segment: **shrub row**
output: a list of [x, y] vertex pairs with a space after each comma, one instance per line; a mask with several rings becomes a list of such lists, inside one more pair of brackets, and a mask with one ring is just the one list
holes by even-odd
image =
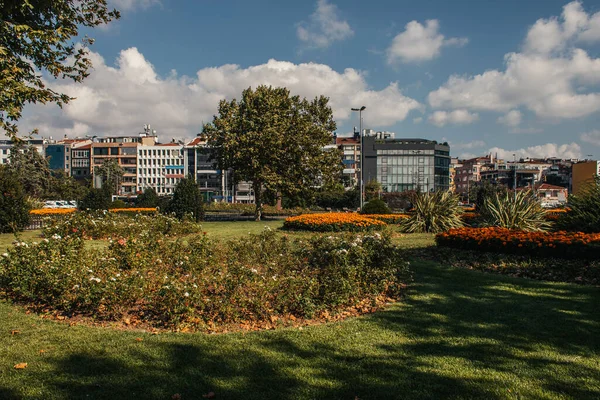
[[318, 232], [340, 232], [342, 231], [357, 232], [374, 230], [383, 228], [386, 224], [385, 222], [355, 213], [321, 213], [317, 214], [306, 214], [287, 218], [284, 222], [283, 229], [296, 230], [302, 230]]
[[134, 214], [118, 212], [95, 211], [97, 212], [80, 212], [66, 215], [63, 219], [51, 219], [41, 233], [47, 238], [57, 235], [61, 237], [76, 236], [86, 239], [104, 239], [112, 237], [120, 237], [134, 235], [144, 232], [152, 232], [172, 236], [197, 233], [201, 232], [201, 225], [189, 220], [180, 220], [171, 216], [160, 214], [151, 215], [147, 214]]
[[394, 297], [399, 294], [408, 276], [408, 265], [387, 236], [376, 233], [369, 235], [321, 236], [302, 241], [279, 237], [269, 232], [227, 242], [216, 242], [201, 234], [184, 240], [165, 240], [164, 236], [146, 231], [135, 237], [125, 237], [112, 241], [106, 250], [85, 249], [81, 237], [61, 238], [57, 235], [36, 243], [18, 243], [0, 258], [0, 293], [11, 299], [29, 303], [67, 315], [83, 315], [98, 320], [130, 320], [157, 327], [175, 328], [188, 327], [201, 329], [208, 326], [247, 321], [269, 321], [275, 316], [311, 317], [324, 310], [333, 311], [384, 295]]
[[489, 228], [463, 228], [453, 229], [436, 235], [436, 244], [439, 246], [472, 250], [502, 253], [522, 254], [534, 256], [566, 258], [597, 258], [600, 250], [600, 234], [588, 234], [580, 232], [528, 232], [494, 227]]

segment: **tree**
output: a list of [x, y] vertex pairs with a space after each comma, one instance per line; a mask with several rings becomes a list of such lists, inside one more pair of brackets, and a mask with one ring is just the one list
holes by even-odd
[[63, 171], [52, 171], [49, 191], [44, 196], [45, 198], [52, 199], [75, 200], [81, 200], [87, 195], [89, 188], [78, 182], [72, 177], [67, 174]]
[[146, 188], [144, 192], [138, 195], [135, 202], [137, 207], [157, 207], [159, 203], [159, 197], [154, 188]]
[[29, 213], [30, 209], [27, 201], [25, 192], [18, 178], [5, 166], [0, 166], [0, 233], [9, 233], [21, 230], [29, 224], [30, 218]]
[[55, 103], [61, 106], [73, 99], [65, 94], [57, 92], [46, 86], [40, 71], [45, 72], [53, 78], [65, 78], [80, 82], [88, 76], [91, 62], [87, 55], [87, 46], [93, 44], [93, 39], [86, 37], [76, 44], [73, 40], [78, 37], [80, 27], [95, 27], [109, 22], [120, 17], [117, 10], [108, 11], [106, 0], [2, 0], [0, 4], [0, 93], [0, 125], [12, 139], [17, 140], [18, 129], [16, 123], [20, 118], [24, 105], [28, 103]]
[[81, 210], [108, 210], [111, 206], [111, 196], [110, 192], [106, 190], [106, 188], [99, 189], [93, 188], [95, 189], [90, 189], [86, 196], [79, 202], [78, 207]]
[[240, 102], [235, 99], [231, 101], [222, 100], [211, 124], [205, 125], [203, 132], [214, 151], [214, 160], [220, 169], [234, 168], [238, 180], [252, 182], [255, 199], [255, 219], [260, 220], [262, 213], [263, 191], [267, 190], [290, 198], [308, 188], [316, 188], [336, 179], [341, 171], [339, 150], [325, 150], [325, 146], [331, 143], [332, 133], [336, 128], [328, 98], [321, 96], [309, 101], [298, 96], [291, 96], [288, 89], [260, 86], [253, 90], [249, 88], [244, 90]]
[[41, 155], [34, 146], [28, 145], [23, 141], [19, 140], [14, 143], [10, 153], [9, 160], [8, 169], [21, 183], [26, 194], [35, 198], [45, 198], [52, 185], [52, 172], [49, 167], [48, 160]]
[[119, 194], [119, 189], [124, 173], [123, 169], [115, 159], [105, 159], [102, 165], [95, 167], [95, 175], [101, 177], [102, 187], [107, 189], [111, 194]]
[[184, 219], [186, 215], [191, 215], [196, 222], [202, 221], [204, 215], [203, 200], [199, 185], [191, 177], [180, 180], [176, 186], [174, 191], [173, 198], [169, 205], [169, 211], [175, 214], [176, 217], [180, 219]]
[[366, 183], [364, 187], [365, 195], [365, 200], [368, 201], [379, 198], [382, 190], [382, 187], [380, 183], [376, 180], [370, 180], [370, 181]]

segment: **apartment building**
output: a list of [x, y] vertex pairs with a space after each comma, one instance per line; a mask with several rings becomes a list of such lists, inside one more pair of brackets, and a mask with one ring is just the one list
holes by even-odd
[[[82, 157], [78, 157], [77, 166], [75, 169], [78, 173], [73, 175], [73, 152], [80, 147], [91, 144], [91, 139], [68, 139], [66, 138], [59, 141], [50, 140], [45, 146], [45, 155], [48, 160], [50, 169], [57, 171], [64, 171], [67, 175], [77, 177], [75, 178], [89, 177], [89, 150], [88, 153], [87, 160], [81, 161]], [[83, 174], [82, 168], [86, 168], [87, 163], [87, 174]]]
[[584, 161], [572, 164], [572, 193], [576, 195], [581, 193], [585, 187], [593, 182], [595, 176], [600, 176], [600, 161], [590, 160], [592, 161]]
[[[489, 156], [477, 157], [459, 161], [458, 159], [454, 171], [454, 184], [456, 193], [463, 195], [467, 195], [471, 186], [476, 184], [482, 180], [482, 172], [486, 173], [493, 170], [496, 165], [495, 162], [495, 158], [490, 154]], [[494, 179], [494, 174], [483, 174], [488, 179]]]
[[[14, 144], [11, 140], [8, 139], [4, 140], [0, 140], [0, 164], [9, 164], [10, 154]], [[27, 146], [33, 146], [37, 150], [40, 155], [45, 155], [45, 145], [49, 142], [45, 139], [26, 139], [25, 142]]]
[[137, 192], [142, 192], [148, 188], [154, 188], [158, 195], [169, 195], [173, 194], [175, 187], [185, 176], [185, 167], [184, 150], [183, 145], [175, 143], [169, 143], [167, 144], [143, 145], [138, 146], [137, 151]]

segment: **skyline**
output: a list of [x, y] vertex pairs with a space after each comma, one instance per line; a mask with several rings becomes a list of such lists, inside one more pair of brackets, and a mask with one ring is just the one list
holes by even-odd
[[349, 108], [365, 106], [363, 129], [395, 131], [396, 137], [418, 137], [449, 142], [454, 156], [462, 157], [493, 152], [501, 156], [582, 158], [600, 155], [600, 57], [600, 3], [596, 1], [573, 2], [547, 1], [541, 5], [507, 1], [500, 4], [482, 4], [463, 1], [448, 3], [436, 0], [396, 4], [390, 1], [379, 1], [366, 7], [356, 1], [340, 2], [320, 0], [285, 6], [264, 0], [253, 2], [232, 1], [204, 4], [147, 0], [113, 0], [111, 4], [122, 11], [122, 19], [104, 28], [83, 32], [97, 40], [90, 52], [95, 70], [81, 85], [60, 80], [49, 84], [78, 98], [61, 110], [55, 106], [27, 106], [20, 124], [22, 133], [37, 127], [42, 136], [124, 135], [138, 133], [144, 124], [150, 123], [163, 141], [194, 136], [204, 123], [210, 122], [220, 99], [239, 98], [243, 89], [260, 84], [289, 87], [292, 93], [307, 97], [329, 96], [340, 136], [350, 135], [353, 127], [359, 125], [358, 116]]

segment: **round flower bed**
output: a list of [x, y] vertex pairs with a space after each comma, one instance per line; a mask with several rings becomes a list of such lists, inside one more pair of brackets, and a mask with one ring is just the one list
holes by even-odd
[[348, 231], [353, 232], [366, 231], [383, 228], [386, 224], [385, 222], [354, 213], [321, 213], [319, 214], [306, 214], [287, 218], [283, 224], [284, 229], [313, 231], [318, 232], [329, 232]]
[[366, 214], [368, 215], [363, 215], [364, 217], [384, 222], [387, 224], [397, 224], [404, 219], [409, 217], [409, 215], [405, 214]]
[[446, 232], [436, 235], [436, 244], [439, 246], [482, 251], [518, 254], [547, 257], [570, 258], [597, 258], [600, 250], [600, 234], [590, 234], [579, 232], [528, 232], [492, 227], [490, 228], [465, 228], [451, 229]]

